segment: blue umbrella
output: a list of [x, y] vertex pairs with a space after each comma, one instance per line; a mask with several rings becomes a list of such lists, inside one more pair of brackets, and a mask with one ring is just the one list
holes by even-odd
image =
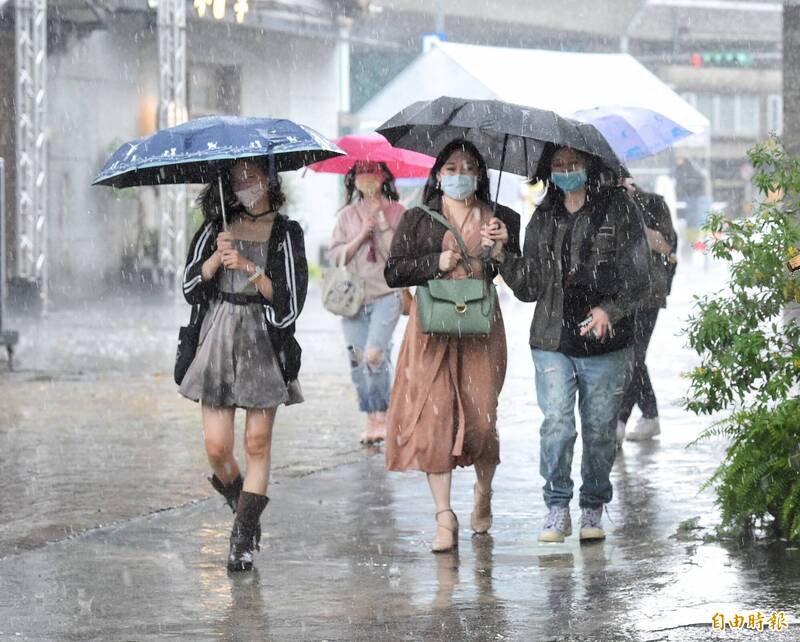
[[[196, 183], [210, 183], [214, 178], [218, 179], [221, 201], [224, 207], [222, 192], [222, 171], [238, 160], [267, 156], [269, 160], [270, 174], [297, 169], [309, 164], [344, 154], [342, 150], [309, 127], [284, 119], [248, 118], [229, 116], [197, 118], [174, 127], [161, 130], [146, 138], [125, 143], [112, 155], [93, 182], [93, 185], [106, 185], [120, 188], [133, 186]], [[223, 208], [223, 220], [226, 228], [227, 222]]]
[[663, 115], [650, 109], [636, 107], [614, 106], [606, 106], [576, 111], [571, 117], [595, 126], [603, 135], [619, 157], [625, 162], [637, 160], [654, 155], [672, 145], [679, 140], [694, 133]]
[[308, 164], [345, 154], [340, 148], [310, 128], [285, 119], [251, 118], [228, 116], [216, 116], [195, 119], [174, 127], [161, 130], [148, 137], [123, 144], [111, 157], [94, 180], [92, 185], [106, 185], [120, 188], [133, 186], [196, 183], [207, 183], [217, 177], [221, 169], [228, 167], [236, 160], [265, 156], [272, 158], [275, 171], [286, 171], [298, 169]]

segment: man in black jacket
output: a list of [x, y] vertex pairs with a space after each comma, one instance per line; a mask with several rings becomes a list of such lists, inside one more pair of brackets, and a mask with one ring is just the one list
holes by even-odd
[[536, 374], [537, 402], [545, 417], [540, 430], [540, 471], [545, 480], [543, 495], [549, 511], [539, 538], [543, 542], [562, 542], [572, 531], [569, 504], [573, 494], [571, 467], [575, 438], [575, 400], [578, 395], [583, 448], [579, 505], [582, 511], [580, 540], [601, 539], [606, 537], [601, 525], [602, 507], [612, 500], [612, 488], [609, 476], [616, 452], [615, 430], [620, 403], [631, 373], [633, 350], [633, 311], [647, 284], [649, 255], [640, 211], [622, 188], [599, 188], [598, 161], [564, 146], [543, 155], [538, 176], [551, 181], [547, 195], [527, 227], [522, 257], [515, 257], [496, 249], [507, 233], [504, 226], [493, 220], [496, 231], [487, 228], [483, 240], [485, 246], [496, 244], [491, 256], [499, 262], [501, 275], [520, 300], [537, 302], [531, 327], [530, 341]]

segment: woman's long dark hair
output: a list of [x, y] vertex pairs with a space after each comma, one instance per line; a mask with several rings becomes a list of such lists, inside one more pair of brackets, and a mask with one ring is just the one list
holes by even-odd
[[465, 139], [454, 139], [443, 148], [437, 156], [434, 164], [430, 171], [423, 193], [423, 203], [429, 203], [433, 198], [442, 196], [442, 192], [437, 175], [452, 154], [456, 151], [463, 151], [473, 156], [478, 167], [476, 197], [484, 203], [491, 204], [490, 185], [486, 162], [475, 145]]
[[[384, 177], [384, 180], [381, 187], [381, 194], [390, 201], [399, 201], [399, 195], [395, 183], [395, 177], [384, 162], [379, 162], [378, 164]], [[358, 163], [354, 163], [353, 167], [346, 174], [344, 180], [346, 191], [345, 205], [349, 205], [352, 201], [357, 191], [359, 198], [363, 198], [363, 194], [356, 188], [355, 183], [356, 171]]]
[[[196, 204], [201, 209], [205, 221], [215, 223], [218, 227], [222, 228], [222, 210], [220, 206], [219, 181], [216, 177], [204, 187], [197, 199]], [[282, 190], [280, 177], [276, 174], [271, 178], [268, 157], [255, 157], [243, 160], [261, 170], [268, 179], [268, 187], [269, 205], [272, 210], [279, 210], [285, 203], [286, 199]], [[221, 171], [222, 179], [222, 189], [224, 198], [226, 218], [230, 222], [247, 211], [239, 201], [232, 189], [231, 170], [238, 161], [226, 167]]]

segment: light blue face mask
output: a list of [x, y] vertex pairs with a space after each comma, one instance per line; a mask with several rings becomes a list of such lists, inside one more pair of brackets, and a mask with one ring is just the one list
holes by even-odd
[[554, 184], [565, 193], [570, 193], [580, 190], [587, 183], [587, 175], [585, 169], [581, 169], [573, 172], [551, 172], [551, 178]]
[[447, 175], [442, 177], [441, 182], [441, 189], [448, 197], [458, 200], [466, 200], [472, 196], [477, 190], [477, 176], [465, 174], [459, 174], [455, 175]]

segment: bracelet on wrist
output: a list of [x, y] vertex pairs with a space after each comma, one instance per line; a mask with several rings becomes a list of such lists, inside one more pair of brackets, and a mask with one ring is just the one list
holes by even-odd
[[261, 277], [265, 276], [263, 268], [256, 266], [253, 275], [248, 278], [248, 282], [253, 283]]

